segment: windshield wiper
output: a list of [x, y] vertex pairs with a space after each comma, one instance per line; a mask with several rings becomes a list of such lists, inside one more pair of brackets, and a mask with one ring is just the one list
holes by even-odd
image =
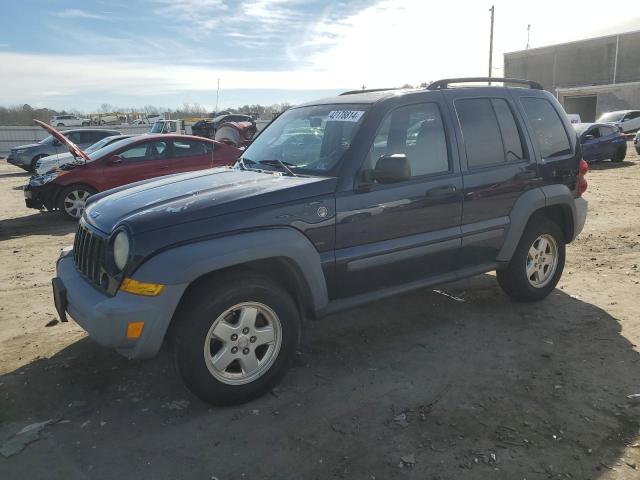
[[289, 167], [289, 166], [296, 167], [296, 165], [294, 164], [277, 159], [276, 159], [264, 160], [258, 162], [258, 163], [271, 166], [280, 166], [287, 172], [292, 176], [296, 177], [299, 176], [295, 174]]

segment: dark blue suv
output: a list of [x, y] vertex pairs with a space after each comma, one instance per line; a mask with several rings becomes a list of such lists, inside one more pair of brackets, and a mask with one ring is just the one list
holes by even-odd
[[216, 405], [244, 402], [271, 389], [285, 373], [298, 347], [303, 318], [314, 318], [407, 291], [496, 270], [498, 282], [507, 294], [519, 301], [540, 301], [554, 289], [564, 268], [565, 246], [579, 234], [586, 219], [587, 203], [581, 196], [587, 186], [578, 138], [557, 100], [533, 81], [502, 79], [515, 87], [452, 88], [452, 84], [489, 79], [439, 80], [425, 89], [352, 92], [290, 108], [260, 133], [235, 166], [167, 176], [107, 191], [91, 197], [77, 230], [74, 246], [62, 252], [53, 284], [56, 307], [63, 320], [67, 313], [98, 341], [130, 358], [154, 357], [166, 338], [185, 384], [199, 397]]

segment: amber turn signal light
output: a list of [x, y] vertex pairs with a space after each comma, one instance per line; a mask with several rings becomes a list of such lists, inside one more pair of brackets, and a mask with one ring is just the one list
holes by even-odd
[[120, 289], [125, 292], [137, 295], [148, 296], [155, 296], [160, 295], [163, 291], [166, 285], [159, 284], [142, 282], [129, 278], [125, 278], [122, 283]]

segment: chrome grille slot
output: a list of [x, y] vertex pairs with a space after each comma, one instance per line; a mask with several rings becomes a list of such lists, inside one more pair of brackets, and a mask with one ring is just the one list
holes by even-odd
[[90, 280], [95, 284], [100, 285], [101, 268], [103, 264], [107, 240], [91, 231], [83, 225], [79, 224], [74, 241], [74, 252], [73, 257], [76, 268]]

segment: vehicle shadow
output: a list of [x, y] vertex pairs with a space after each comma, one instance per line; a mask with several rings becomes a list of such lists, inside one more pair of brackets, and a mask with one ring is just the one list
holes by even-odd
[[627, 445], [635, 441], [640, 425], [640, 404], [631, 404], [626, 395], [640, 393], [639, 354], [621, 332], [620, 322], [604, 310], [557, 290], [543, 302], [522, 305], [511, 301], [499, 291], [491, 274], [386, 300], [308, 324], [301, 356], [280, 386], [271, 393], [246, 405], [224, 408], [206, 406], [184, 390], [164, 349], [156, 360], [130, 362], [84, 338], [52, 356], [1, 376], [0, 423], [18, 430], [28, 424], [54, 418], [70, 422], [47, 426], [41, 439], [16, 456], [0, 460], [7, 477], [126, 478], [142, 470], [148, 478], [358, 478], [529, 478], [569, 478], [598, 479], [607, 468], [632, 468], [617, 463]]
[[625, 160], [621, 162], [616, 162], [608, 160], [606, 161], [601, 161], [588, 164], [590, 170], [604, 170], [624, 168], [629, 167], [636, 166], [637, 164], [636, 162]]
[[28, 172], [12, 172], [10, 173], [0, 173], [0, 178], [7, 178], [20, 177], [29, 178], [32, 174]]
[[0, 220], [0, 241], [32, 235], [48, 235], [61, 236], [74, 232], [77, 227], [77, 222], [68, 219], [58, 212], [38, 212], [27, 216]]

